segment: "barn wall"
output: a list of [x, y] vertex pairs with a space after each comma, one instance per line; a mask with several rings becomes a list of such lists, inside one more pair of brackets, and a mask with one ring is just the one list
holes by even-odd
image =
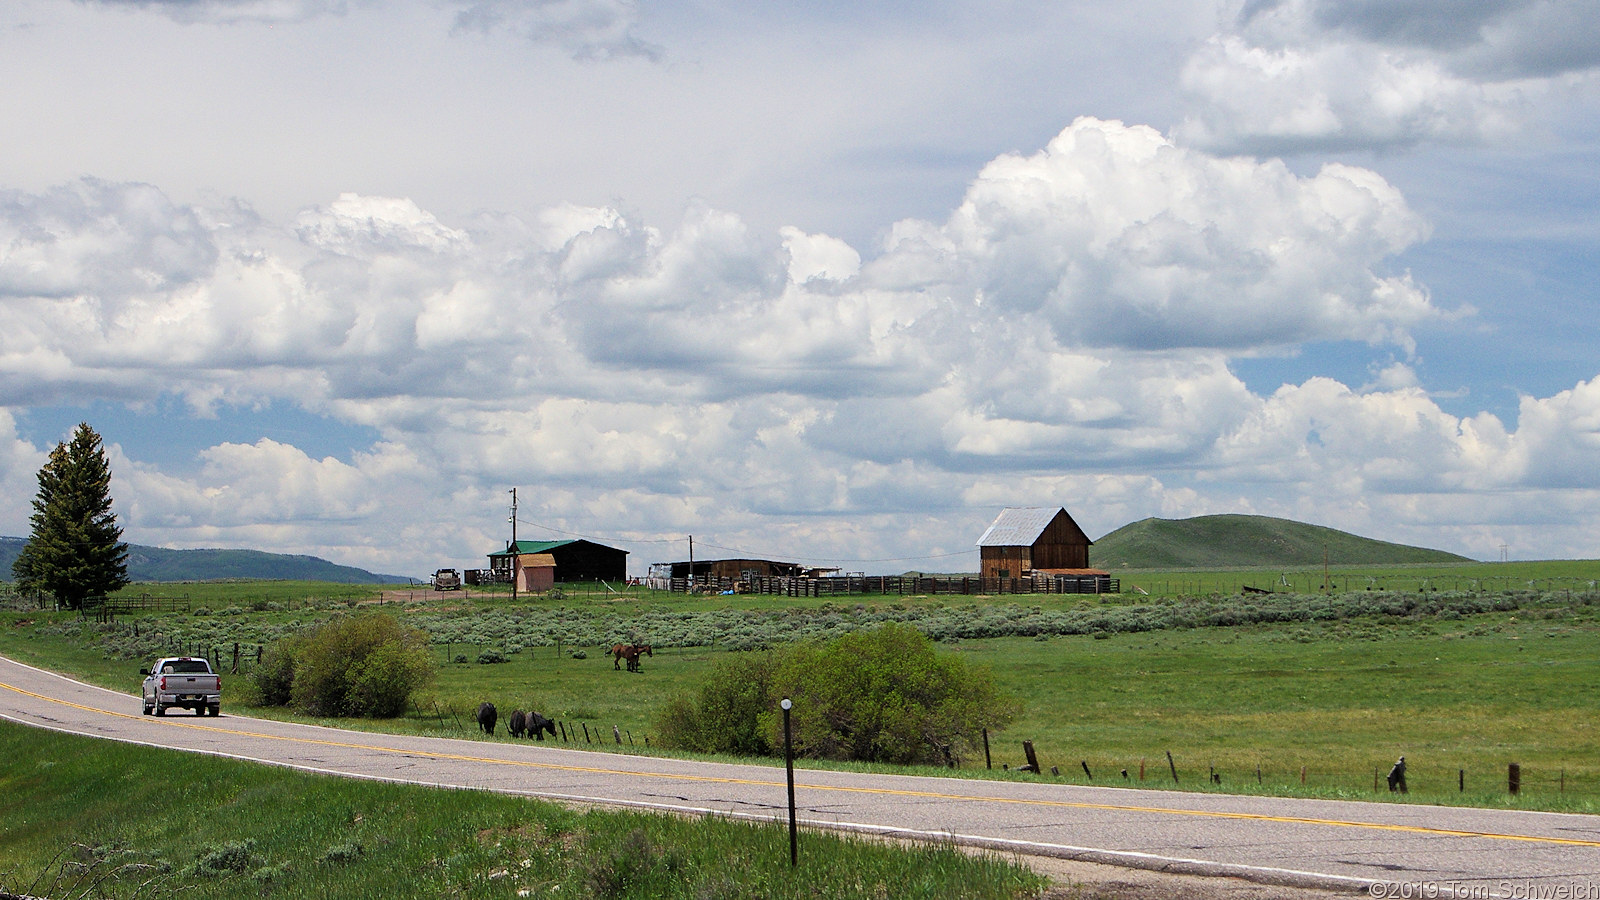
[[583, 541], [553, 548], [548, 551], [556, 560], [556, 580], [563, 582], [573, 582], [605, 580], [609, 581], [626, 579], [626, 554], [628, 552]]
[[1032, 549], [1028, 547], [1008, 546], [1004, 547], [980, 547], [980, 573], [982, 577], [1020, 577], [1025, 572], [1035, 567], [1032, 561]]
[[1034, 568], [1042, 569], [1085, 568], [1089, 566], [1089, 539], [1068, 515], [1062, 512], [1055, 517], [1032, 546], [1031, 553]]

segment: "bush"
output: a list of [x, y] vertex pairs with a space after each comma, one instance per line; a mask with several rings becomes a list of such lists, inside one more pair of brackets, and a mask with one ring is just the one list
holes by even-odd
[[277, 641], [265, 651], [261, 665], [253, 674], [253, 687], [264, 705], [292, 705], [309, 715], [391, 717], [401, 714], [412, 693], [432, 680], [435, 668], [425, 632], [405, 628], [385, 612], [330, 619], [312, 630]]
[[781, 720], [771, 722], [775, 710], [774, 691], [771, 685], [776, 662], [770, 654], [739, 654], [735, 658], [716, 667], [702, 685], [693, 700], [683, 697], [670, 700], [657, 717], [657, 729], [666, 745], [704, 752], [751, 756], [769, 756], [775, 753], [768, 734], [775, 728], [781, 731]]
[[262, 662], [248, 675], [248, 683], [255, 696], [250, 699], [263, 705], [276, 706], [286, 706], [292, 702], [292, 692], [298, 648], [304, 641], [303, 637], [296, 635], [275, 642], [263, 651]]
[[987, 669], [969, 666], [960, 656], [935, 653], [932, 641], [910, 626], [890, 623], [877, 629], [793, 646], [759, 656], [742, 657], [718, 666], [693, 699], [679, 698], [669, 702], [657, 719], [657, 729], [665, 745], [704, 752], [774, 755], [782, 746], [782, 718], [777, 701], [786, 696], [794, 701], [792, 724], [796, 756], [841, 760], [945, 764], [964, 747], [976, 749], [984, 728], [998, 732], [1017, 715], [1019, 701], [998, 691]]

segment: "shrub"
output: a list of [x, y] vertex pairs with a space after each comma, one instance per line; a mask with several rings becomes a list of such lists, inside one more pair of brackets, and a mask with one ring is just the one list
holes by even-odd
[[385, 612], [330, 619], [312, 630], [280, 640], [269, 647], [253, 677], [253, 685], [263, 703], [278, 705], [291, 704], [309, 715], [391, 717], [401, 714], [412, 692], [430, 682], [435, 670], [425, 632], [405, 628]]
[[275, 642], [263, 651], [262, 662], [247, 676], [247, 681], [255, 696], [251, 698], [262, 705], [285, 706], [292, 702], [292, 692], [298, 648], [305, 641], [300, 635], [294, 635]]
[[[702, 752], [754, 756], [774, 755], [774, 748], [768, 736], [773, 729], [775, 702], [771, 685], [775, 662], [770, 654], [740, 654], [714, 669], [699, 689], [695, 698], [679, 697], [669, 701], [657, 718], [657, 729], [664, 744]], [[781, 729], [781, 719], [775, 727]]]
[[242, 841], [225, 843], [219, 846], [207, 847], [206, 852], [192, 864], [192, 874], [202, 877], [215, 877], [220, 875], [241, 873], [247, 870], [255, 859], [255, 840], [246, 839]]
[[507, 657], [498, 650], [491, 649], [480, 653], [476, 661], [479, 664], [497, 664], [509, 662]]
[[782, 720], [777, 701], [787, 696], [794, 700], [792, 723], [796, 756], [898, 763], [945, 763], [963, 747], [977, 748], [983, 728], [998, 732], [1016, 716], [1019, 701], [999, 691], [987, 669], [970, 666], [959, 656], [935, 653], [932, 641], [910, 626], [891, 623], [876, 629], [792, 646], [768, 654], [738, 658], [718, 666], [693, 699], [677, 698], [666, 706], [656, 722], [663, 744], [699, 751], [771, 755], [782, 747]]

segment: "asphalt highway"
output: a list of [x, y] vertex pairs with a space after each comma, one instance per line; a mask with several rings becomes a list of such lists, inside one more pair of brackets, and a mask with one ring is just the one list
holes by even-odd
[[[1395, 898], [1478, 897], [1600, 899], [1600, 816], [1377, 803], [1270, 798], [1069, 785], [796, 770], [797, 805], [803, 825], [901, 837], [935, 837], [999, 850], [1173, 872], [1234, 876], [1264, 883], [1342, 889]], [[787, 821], [785, 774], [781, 766], [710, 763], [581, 750], [507, 737], [477, 740], [374, 734], [235, 716], [195, 717], [178, 710], [163, 718], [143, 716], [139, 698], [87, 685], [0, 657], [0, 717], [16, 723], [124, 742], [224, 756], [334, 775], [518, 794], [554, 800]]]

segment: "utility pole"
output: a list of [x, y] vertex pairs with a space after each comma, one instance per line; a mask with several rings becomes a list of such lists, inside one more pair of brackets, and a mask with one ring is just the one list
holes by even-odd
[[510, 489], [511, 498], [511, 510], [509, 519], [511, 526], [511, 543], [508, 549], [511, 553], [510, 557], [512, 589], [512, 600], [514, 605], [517, 599], [517, 565], [518, 559], [517, 536], [517, 488]]
[[688, 536], [689, 560], [689, 567], [687, 585], [687, 592], [691, 594], [694, 592], [694, 565], [693, 542], [692, 534]]

